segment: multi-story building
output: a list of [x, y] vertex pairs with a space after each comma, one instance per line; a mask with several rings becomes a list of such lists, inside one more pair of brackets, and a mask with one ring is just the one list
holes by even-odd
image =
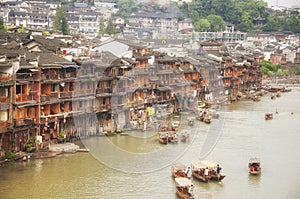
[[[149, 109], [160, 112], [159, 106], [168, 107], [170, 113], [184, 109], [189, 109], [190, 103], [202, 100], [214, 100], [216, 93], [220, 93], [219, 84], [223, 83], [226, 94], [231, 101], [241, 91], [260, 86], [261, 82], [261, 72], [260, 65], [250, 57], [240, 57], [237, 62], [227, 54], [220, 54], [212, 56], [204, 54], [199, 54], [192, 57], [178, 57], [154, 51], [146, 46], [141, 44], [118, 41], [106, 41], [106, 48], [97, 48], [85, 59], [76, 59], [76, 62], [69, 61], [62, 56], [69, 56], [62, 52], [68, 48], [54, 39], [50, 40], [35, 36], [33, 39], [13, 33], [10, 38], [19, 39], [15, 47], [2, 45], [0, 61], [1, 66], [0, 87], [1, 96], [0, 109], [0, 151], [5, 150], [22, 151], [30, 138], [34, 139], [37, 148], [44, 148], [50, 143], [59, 142], [63, 139], [86, 136], [98, 133], [113, 132], [120, 130], [129, 124], [139, 124], [148, 123]], [[110, 43], [123, 47], [117, 50], [108, 48]], [[209, 49], [211, 54], [216, 53], [214, 47]], [[220, 44], [215, 45], [220, 49]], [[113, 52], [120, 55], [114, 56]]]

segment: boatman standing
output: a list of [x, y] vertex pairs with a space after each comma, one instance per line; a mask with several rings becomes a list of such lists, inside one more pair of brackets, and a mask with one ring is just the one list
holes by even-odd
[[192, 198], [193, 196], [193, 185], [192, 183], [188, 190], [189, 197]]
[[222, 168], [218, 165], [220, 164], [217, 164], [217, 170], [216, 168], [218, 180], [220, 177], [220, 172]]

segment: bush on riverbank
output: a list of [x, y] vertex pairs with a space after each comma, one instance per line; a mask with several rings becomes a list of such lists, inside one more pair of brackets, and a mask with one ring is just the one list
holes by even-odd
[[11, 151], [5, 151], [5, 155], [4, 158], [7, 159], [13, 159], [14, 157], [14, 153]]

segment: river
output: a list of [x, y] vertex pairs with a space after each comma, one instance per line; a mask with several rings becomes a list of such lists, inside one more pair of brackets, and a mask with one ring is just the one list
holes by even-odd
[[[203, 159], [214, 161], [222, 165], [222, 171], [226, 176], [222, 183], [214, 182], [204, 183], [192, 178], [197, 196], [200, 192], [209, 192], [217, 199], [233, 199], [237, 198], [248, 199], [257, 198], [280, 199], [294, 199], [299, 198], [300, 192], [300, 134], [300, 92], [299, 87], [294, 87], [292, 92], [284, 93], [278, 99], [270, 100], [270, 94], [263, 96], [261, 102], [243, 101], [222, 107], [220, 111], [220, 119], [215, 119], [209, 126], [196, 120], [196, 125], [192, 128], [186, 126], [179, 130], [187, 130], [192, 135], [189, 143], [172, 144], [165, 146], [158, 143], [156, 133], [146, 132], [129, 132], [129, 136], [99, 137], [94, 137], [84, 141], [85, 145], [91, 148], [91, 153], [80, 153], [64, 154], [54, 158], [30, 160], [23, 162], [10, 163], [0, 167], [0, 198], [8, 199], [13, 198], [129, 198], [176, 198], [174, 181], [171, 175], [170, 164], [174, 162], [181, 162], [185, 164]], [[258, 176], [249, 176], [247, 165], [249, 157], [261, 157], [262, 167], [262, 173]], [[275, 119], [266, 121], [263, 116], [267, 112], [273, 112]], [[184, 127], [188, 115], [182, 115], [181, 120]], [[118, 146], [111, 150], [110, 146]]]

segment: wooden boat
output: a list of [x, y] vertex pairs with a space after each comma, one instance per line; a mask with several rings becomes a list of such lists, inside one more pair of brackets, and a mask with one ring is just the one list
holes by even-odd
[[283, 87], [281, 91], [282, 92], [289, 92], [293, 89], [287, 87]]
[[168, 125], [166, 124], [161, 124], [159, 127], [159, 131], [162, 132], [164, 132], [168, 130]]
[[172, 121], [171, 126], [172, 131], [178, 131], [180, 126], [180, 122], [178, 121]]
[[185, 178], [182, 178], [178, 177], [180, 178], [175, 178], [176, 193], [180, 198], [185, 199], [194, 199], [195, 197], [194, 195], [194, 191], [193, 190], [190, 196], [189, 192], [189, 188], [192, 186], [193, 188], [193, 184], [189, 179]]
[[167, 136], [168, 132], [163, 131], [158, 133], [159, 138], [159, 142], [162, 144], [168, 144], [168, 134]]
[[184, 142], [188, 141], [189, 139], [189, 133], [187, 132], [183, 132], [181, 135], [181, 141]]
[[[210, 180], [214, 180], [219, 181], [223, 180], [226, 176], [224, 174], [220, 174], [218, 177], [217, 172], [218, 164], [208, 161], [200, 161], [202, 162], [192, 163], [192, 175], [196, 178], [202, 180], [203, 182], [207, 182]], [[208, 175], [206, 176], [205, 177], [204, 172], [207, 167], [208, 171]], [[220, 164], [219, 167], [221, 167]]]
[[206, 124], [210, 124], [212, 121], [212, 116], [210, 114], [206, 114], [203, 120], [203, 122], [208, 123]]
[[260, 174], [261, 172], [261, 166], [260, 159], [256, 157], [252, 158], [250, 158], [248, 163], [249, 173], [255, 175]]
[[202, 121], [203, 121], [206, 114], [206, 111], [204, 110], [199, 110], [199, 112], [197, 116], [196, 117], [197, 120]]
[[271, 113], [266, 113], [265, 116], [265, 120], [269, 120], [273, 119], [273, 114]]
[[261, 101], [261, 98], [258, 96], [254, 96], [253, 99], [254, 103], [255, 102]]
[[271, 99], [275, 99], [276, 96], [273, 92], [271, 95]]
[[206, 167], [206, 165], [201, 162], [193, 162], [195, 163], [191, 163], [192, 176], [195, 178], [200, 180], [204, 182], [208, 182], [210, 178], [210, 176], [206, 176], [204, 175], [204, 171]]
[[189, 117], [188, 120], [188, 124], [189, 126], [193, 126], [194, 124], [194, 118], [193, 117]]
[[187, 167], [187, 166], [181, 163], [176, 163], [172, 165], [171, 168], [172, 176], [175, 178], [179, 177], [190, 178], [191, 176], [191, 172], [188, 172], [188, 175], [186, 175], [185, 170]]
[[162, 131], [164, 132], [160, 132], [158, 133], [159, 141], [160, 143], [164, 144], [173, 143], [177, 143], [178, 141], [177, 135], [176, 132], [170, 131]]
[[279, 90], [276, 94], [276, 97], [280, 97], [281, 95], [280, 91]]

